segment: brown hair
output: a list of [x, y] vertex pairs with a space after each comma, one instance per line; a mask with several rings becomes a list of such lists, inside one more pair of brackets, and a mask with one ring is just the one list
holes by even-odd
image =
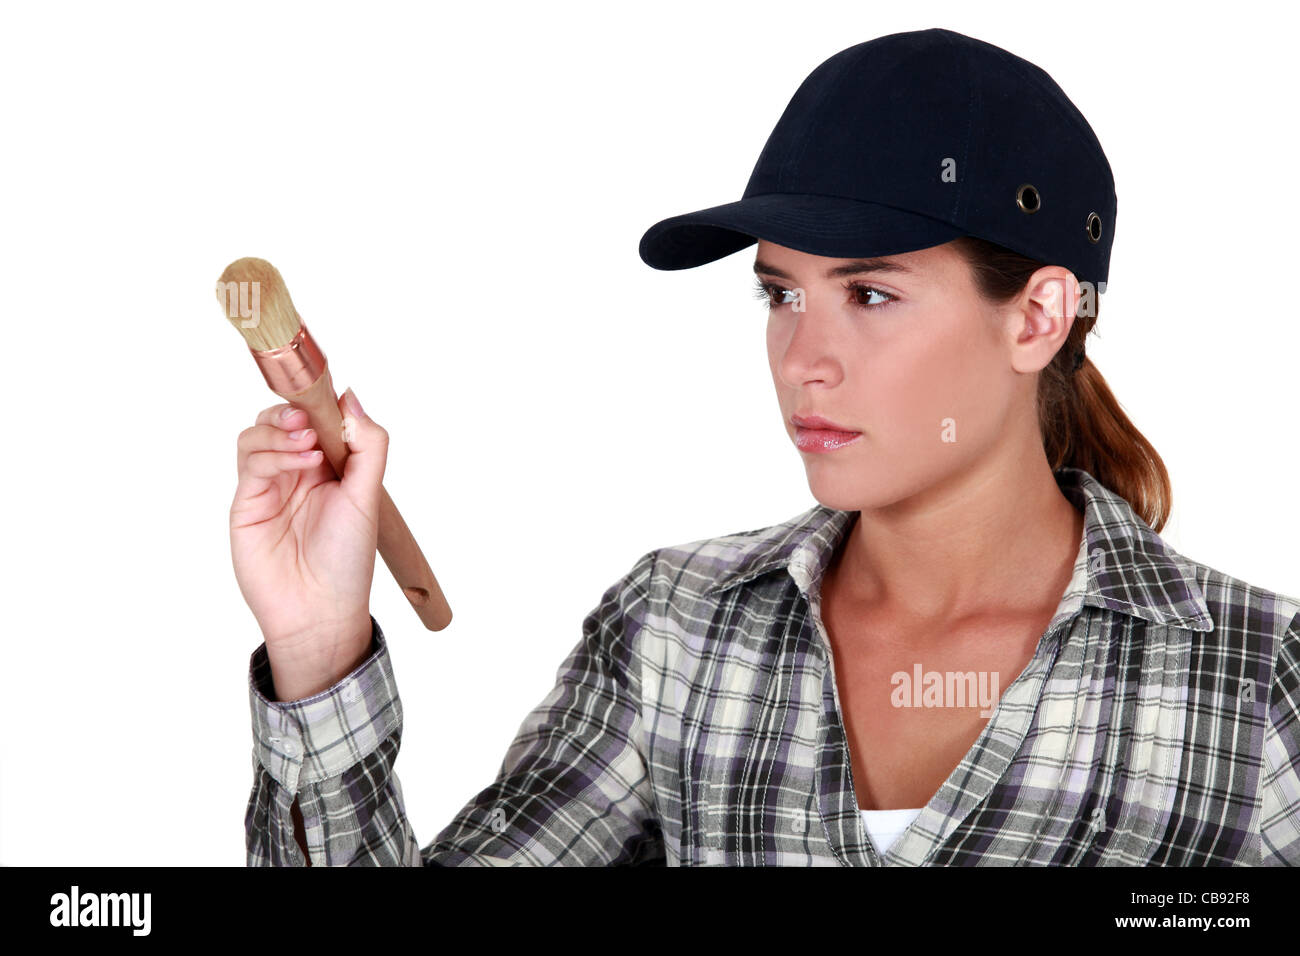
[[[1085, 357], [1082, 366], [1072, 372], [1076, 353], [1084, 348], [1086, 336], [1096, 323], [1097, 297], [1093, 296], [1092, 315], [1077, 315], [1064, 344], [1038, 377], [1037, 403], [1040, 427], [1047, 459], [1053, 471], [1066, 466], [1082, 469], [1129, 502], [1135, 513], [1158, 533], [1167, 521], [1171, 505], [1171, 483], [1160, 455], [1128, 418], [1095, 365]], [[1046, 265], [991, 242], [966, 235], [950, 243], [969, 265], [979, 292], [988, 302], [1005, 303], [1022, 292], [1031, 274]]]

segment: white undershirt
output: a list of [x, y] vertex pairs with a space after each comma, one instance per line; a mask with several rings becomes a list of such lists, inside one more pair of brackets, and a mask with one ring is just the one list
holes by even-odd
[[923, 808], [906, 808], [887, 810], [860, 810], [861, 816], [873, 844], [883, 856], [889, 848], [917, 817]]

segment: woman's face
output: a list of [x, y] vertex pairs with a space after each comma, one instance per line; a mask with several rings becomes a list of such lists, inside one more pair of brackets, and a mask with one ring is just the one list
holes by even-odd
[[831, 451], [812, 434], [800, 450], [814, 497], [826, 506], [843, 510], [874, 509], [905, 499], [967, 469], [1004, 443], [1016, 428], [1037, 430], [1030, 390], [1037, 378], [1021, 373], [1048, 362], [1057, 348], [1038, 347], [1028, 358], [1017, 350], [1018, 328], [1024, 327], [1024, 301], [998, 308], [978, 297], [967, 262], [948, 245], [863, 262], [808, 254], [760, 240], [755, 261], [756, 279], [769, 293], [767, 344], [770, 366], [786, 431], [798, 448], [800, 432], [790, 417], [820, 416], [861, 435]]

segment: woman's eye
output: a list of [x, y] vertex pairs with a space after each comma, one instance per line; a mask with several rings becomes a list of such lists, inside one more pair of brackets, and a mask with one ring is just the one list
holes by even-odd
[[798, 302], [798, 296], [795, 291], [770, 283], [764, 283], [760, 280], [756, 280], [754, 293], [757, 298], [764, 300], [770, 305], [777, 306]]
[[[872, 307], [886, 304], [894, 299], [892, 295], [870, 286], [858, 283], [849, 283], [847, 287], [856, 304], [865, 307]], [[884, 301], [872, 301], [872, 296], [881, 297]]]

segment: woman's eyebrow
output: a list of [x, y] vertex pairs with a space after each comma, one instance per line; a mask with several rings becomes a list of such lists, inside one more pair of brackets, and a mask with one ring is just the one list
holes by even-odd
[[[913, 270], [899, 263], [875, 258], [854, 260], [841, 265], [832, 267], [824, 273], [827, 279], [867, 273], [894, 273], [915, 274]], [[753, 272], [766, 274], [793, 281], [794, 277], [788, 273], [762, 260], [755, 260], [753, 267]]]

